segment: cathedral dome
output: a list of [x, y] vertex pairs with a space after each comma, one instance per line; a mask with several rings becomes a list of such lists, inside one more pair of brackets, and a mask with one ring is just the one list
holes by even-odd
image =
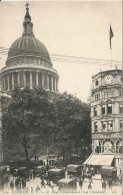
[[[8, 57], [6, 63], [7, 67], [9, 64], [9, 66], [13, 64], [18, 64], [19, 61], [23, 61], [22, 59], [24, 56], [24, 58], [26, 57], [28, 62], [29, 57], [32, 61], [32, 57], [34, 59], [37, 59], [41, 61], [45, 61], [47, 63], [52, 67], [52, 62], [51, 62], [49, 54], [46, 48], [43, 43], [39, 41], [39, 40], [35, 38], [33, 31], [33, 23], [31, 22], [31, 18], [29, 14], [29, 10], [28, 5], [27, 3], [26, 13], [23, 24], [24, 30], [22, 35], [23, 36], [14, 41], [10, 48], [8, 53]], [[19, 60], [20, 58], [21, 60]]]
[[31, 17], [29, 14], [29, 10], [28, 6], [29, 4], [27, 2], [26, 7], [26, 15], [25, 15], [23, 24], [24, 30], [21, 37], [14, 41], [10, 48], [8, 53], [8, 57], [6, 61], [6, 67], [2, 68], [1, 73], [1, 78], [2, 86], [1, 84], [2, 91], [9, 93], [13, 91], [15, 87], [18, 87], [22, 89], [26, 87], [30, 89], [41, 88], [48, 91], [49, 92], [57, 93], [58, 91], [58, 83], [59, 77], [57, 72], [53, 67], [53, 65], [50, 59], [49, 53], [43, 43], [36, 39], [33, 32], [33, 24], [31, 21]]
[[47, 50], [43, 43], [41, 42], [33, 36], [28, 34], [26, 35], [25, 35], [18, 39], [14, 41], [9, 50], [8, 55], [8, 59], [19, 55], [26, 55], [26, 56], [30, 55], [34, 55], [39, 56], [44, 59], [49, 60], [50, 60], [50, 58]]

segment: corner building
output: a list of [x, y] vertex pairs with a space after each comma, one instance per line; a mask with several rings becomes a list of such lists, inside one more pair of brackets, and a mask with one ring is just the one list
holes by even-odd
[[14, 41], [9, 50], [8, 55], [6, 62], [6, 67], [2, 68], [0, 76], [1, 77], [0, 86], [1, 87], [0, 94], [0, 162], [4, 161], [3, 160], [3, 153], [2, 132], [2, 116], [1, 107], [3, 107], [7, 100], [11, 98], [12, 91], [13, 91], [15, 87], [19, 87], [21, 89], [27, 87], [31, 89], [37, 88], [41, 88], [47, 91], [52, 95], [53, 95], [59, 91], [58, 87], [59, 77], [57, 72], [53, 67], [49, 54], [46, 48], [43, 44], [42, 42], [35, 38], [33, 31], [33, 26], [29, 12], [28, 4], [27, 3], [26, 13], [23, 24], [24, 31], [23, 32], [22, 37], [21, 37]]
[[123, 118], [123, 106], [122, 85], [123, 78], [122, 74], [122, 70], [114, 69], [116, 70], [112, 70], [101, 72], [100, 72], [92, 77], [91, 103], [91, 112], [92, 134], [92, 153], [90, 157], [88, 158], [84, 164], [92, 165], [100, 167], [104, 165], [109, 166], [114, 166], [118, 168], [119, 169], [121, 169], [122, 165], [122, 140]]

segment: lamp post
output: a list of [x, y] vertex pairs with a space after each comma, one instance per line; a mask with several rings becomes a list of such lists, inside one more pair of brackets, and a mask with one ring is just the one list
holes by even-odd
[[47, 148], [47, 161], [46, 168], [48, 172], [48, 167], [49, 161], [48, 163], [49, 158], [49, 154], [48, 147]]

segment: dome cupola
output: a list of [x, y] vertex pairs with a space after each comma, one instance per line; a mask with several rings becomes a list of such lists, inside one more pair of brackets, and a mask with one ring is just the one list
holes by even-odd
[[28, 3], [24, 6], [27, 6], [26, 10], [26, 14], [24, 19], [25, 21], [23, 23], [24, 28], [23, 37], [25, 35], [29, 35], [34, 36], [33, 31], [33, 24], [31, 22], [31, 18], [29, 14], [29, 10], [28, 6], [29, 4]]

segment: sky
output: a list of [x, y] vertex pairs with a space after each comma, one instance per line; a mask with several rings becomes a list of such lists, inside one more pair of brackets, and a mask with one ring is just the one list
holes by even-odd
[[[66, 2], [62, 1], [54, 1], [50, 2], [46, 1], [29, 1], [29, 12], [32, 20], [33, 26], [33, 30], [35, 37], [41, 41], [46, 47], [50, 55], [51, 54], [55, 54], [63, 55], [68, 56], [83, 57], [89, 59], [95, 59], [99, 61], [99, 59], [117, 61], [122, 61], [122, 1], [70, 1]], [[82, 61], [78, 63], [73, 62], [75, 61], [68, 62], [67, 60], [59, 61], [53, 59], [51, 55], [51, 59], [54, 67], [58, 72], [59, 76], [59, 90], [61, 93], [65, 91], [72, 94], [81, 100], [86, 102], [90, 94], [91, 86], [92, 75], [96, 74], [100, 71], [109, 70], [115, 67], [111, 67], [105, 60], [105, 64], [101, 65], [93, 62], [94, 63], [89, 64]], [[0, 2], [0, 47], [10, 48], [10, 47], [15, 40], [22, 36], [23, 30], [23, 23], [26, 10], [25, 3], [27, 3], [23, 1], [17, 2], [11, 2]], [[110, 23], [115, 37], [112, 38], [112, 50], [110, 50], [109, 41], [109, 33]], [[0, 68], [4, 67], [7, 56], [0, 53], [1, 60], [0, 61]], [[119, 65], [118, 68], [122, 68]]]

